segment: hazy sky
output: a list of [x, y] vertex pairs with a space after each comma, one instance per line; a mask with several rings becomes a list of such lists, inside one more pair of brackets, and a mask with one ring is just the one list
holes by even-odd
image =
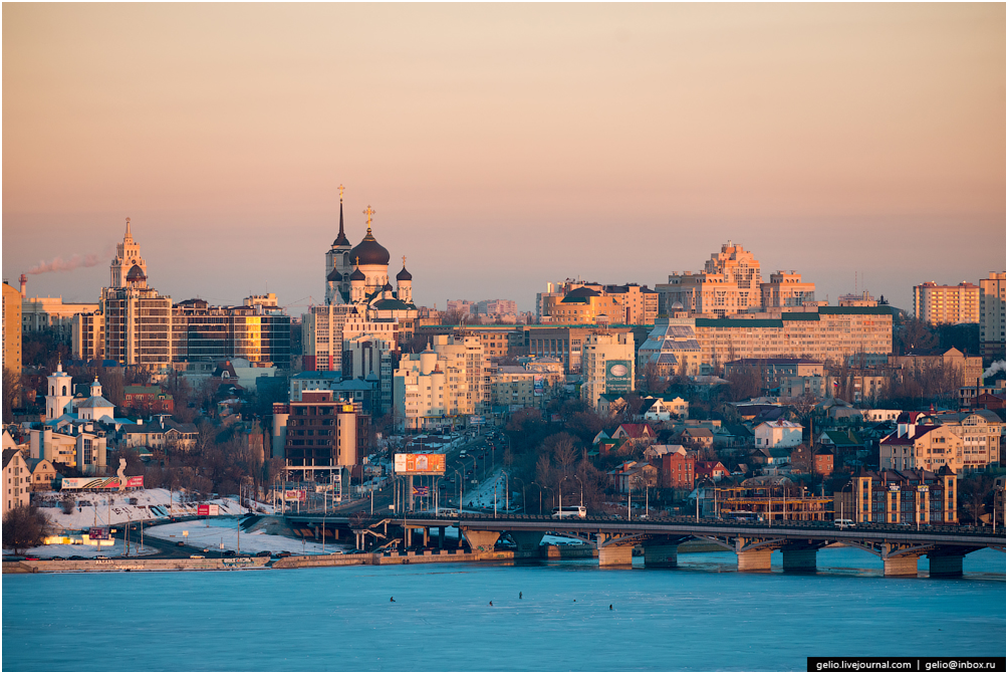
[[1006, 176], [1005, 4], [559, 5], [3, 4], [3, 276], [16, 286], [19, 273], [56, 258], [97, 265], [29, 276], [29, 294], [95, 302], [129, 216], [153, 286], [176, 301], [198, 296], [219, 304], [269, 290], [295, 315], [311, 300], [324, 302], [324, 255], [337, 233], [339, 183], [345, 184], [347, 234], [354, 244], [364, 236], [364, 207], [375, 208], [374, 235], [392, 254], [391, 274], [406, 254], [417, 303], [444, 308], [445, 299], [508, 298], [529, 310], [547, 281], [569, 277], [613, 283], [661, 284], [672, 271], [696, 270], [730, 238], [756, 253], [766, 278], [775, 269], [796, 269], [829, 301], [859, 285], [908, 309], [914, 283], [973, 281], [1005, 268]]

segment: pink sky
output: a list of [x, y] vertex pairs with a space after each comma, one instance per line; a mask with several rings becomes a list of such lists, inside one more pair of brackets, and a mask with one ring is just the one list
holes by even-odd
[[815, 283], [819, 300], [853, 290], [856, 271], [870, 291], [908, 309], [914, 283], [973, 281], [1005, 268], [1005, 5], [861, 5], [320, 5], [103, 5], [5, 4], [3, 8], [3, 276], [9, 281], [41, 262], [103, 256], [99, 265], [30, 276], [29, 294], [93, 302], [108, 279], [108, 253], [130, 216], [153, 286], [177, 301], [198, 295], [216, 303], [236, 303], [252, 292], [274, 291], [293, 314], [324, 297], [324, 254], [336, 234], [339, 183], [345, 184], [347, 233], [355, 244], [364, 235], [364, 207], [375, 207], [374, 233], [396, 261], [406, 254], [417, 302], [442, 308], [446, 299], [509, 298], [528, 310], [546, 282], [569, 277], [655, 285], [675, 271], [695, 270], [729, 238], [755, 253], [765, 272], [793, 268]]

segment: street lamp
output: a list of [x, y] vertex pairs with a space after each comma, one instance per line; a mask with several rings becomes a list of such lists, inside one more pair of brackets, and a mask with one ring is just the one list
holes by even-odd
[[455, 474], [459, 480], [459, 496], [458, 509], [459, 513], [461, 513], [463, 494], [463, 478], [458, 470], [452, 469]]
[[524, 481], [520, 478], [516, 476], [516, 480], [522, 483], [522, 511], [527, 512], [525, 505], [526, 504], [525, 497], [525, 485]]
[[575, 474], [575, 479], [577, 479], [580, 484], [580, 504], [583, 508], [583, 483], [581, 479], [576, 475]]
[[562, 483], [566, 480], [571, 478], [565, 475], [561, 479], [558, 483], [558, 495], [559, 499], [558, 510], [562, 518]]

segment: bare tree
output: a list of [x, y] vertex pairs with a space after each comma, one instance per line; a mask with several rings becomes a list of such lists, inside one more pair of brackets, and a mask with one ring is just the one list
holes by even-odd
[[3, 517], [2, 535], [3, 547], [12, 549], [17, 556], [27, 549], [40, 545], [49, 534], [50, 526], [48, 516], [41, 512], [35, 504], [26, 504], [12, 508]]

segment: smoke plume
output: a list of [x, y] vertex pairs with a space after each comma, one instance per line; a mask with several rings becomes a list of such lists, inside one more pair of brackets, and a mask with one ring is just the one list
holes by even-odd
[[101, 254], [93, 253], [84, 255], [78, 254], [72, 255], [69, 259], [65, 260], [61, 256], [57, 256], [48, 262], [40, 261], [39, 264], [29, 269], [26, 273], [32, 275], [43, 274], [53, 272], [64, 272], [71, 271], [80, 267], [86, 268], [96, 266], [114, 252], [114, 248], [111, 247]]
[[987, 378], [995, 373], [1000, 370], [1004, 370], [1006, 366], [1006, 361], [1002, 360], [1000, 361], [994, 361], [991, 365], [982, 375], [983, 378]]

